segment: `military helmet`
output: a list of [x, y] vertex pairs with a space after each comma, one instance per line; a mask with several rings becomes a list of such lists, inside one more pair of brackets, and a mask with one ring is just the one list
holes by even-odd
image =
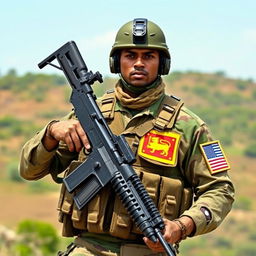
[[165, 75], [169, 73], [171, 59], [167, 44], [165, 38], [164, 34], [160, 27], [154, 23], [146, 19], [142, 18], [138, 18], [125, 24], [121, 27], [117, 33], [114, 44], [111, 49], [109, 61], [110, 65], [110, 69], [112, 73], [120, 73], [120, 50], [127, 48], [145, 48], [159, 50], [160, 56], [159, 75]]

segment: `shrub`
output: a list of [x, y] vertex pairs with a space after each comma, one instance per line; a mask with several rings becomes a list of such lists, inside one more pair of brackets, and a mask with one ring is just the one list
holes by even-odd
[[7, 139], [14, 136], [19, 136], [24, 135], [30, 137], [33, 132], [39, 128], [31, 121], [21, 120], [11, 115], [6, 115], [2, 117], [0, 117], [0, 139]]
[[216, 71], [215, 74], [217, 76], [221, 77], [225, 77], [226, 75], [225, 71], [219, 70], [220, 71]]
[[248, 211], [252, 209], [252, 202], [248, 197], [240, 196], [242, 197], [238, 197], [234, 203], [234, 204], [233, 208], [235, 209], [246, 210]]
[[33, 256], [35, 255], [32, 249], [32, 247], [31, 249], [28, 245], [24, 244], [18, 244], [15, 246], [15, 250], [17, 254], [15, 255], [22, 256]]
[[3, 137], [5, 139], [10, 137], [14, 135], [20, 135], [22, 132], [22, 121], [18, 120], [16, 117], [8, 115], [1, 117], [0, 121], [1, 137]]
[[220, 136], [220, 139], [223, 145], [228, 146], [232, 145], [232, 140], [233, 142], [232, 137], [231, 135], [230, 137], [230, 133], [228, 136], [228, 133], [226, 133], [222, 136]]
[[[54, 227], [50, 224], [38, 221], [30, 220], [25, 220], [18, 224], [18, 226], [17, 233], [22, 237], [22, 241], [18, 244], [18, 249], [22, 251], [26, 251], [29, 248], [33, 250], [39, 250], [41, 251], [43, 255], [48, 255], [57, 251], [59, 240], [57, 233]], [[20, 255], [24, 255], [26, 254], [20, 254]], [[30, 254], [25, 255], [27, 256]]]
[[214, 243], [216, 246], [216, 247], [220, 248], [218, 247], [227, 248], [231, 248], [232, 246], [232, 241], [230, 239], [223, 237], [218, 237]]
[[256, 90], [255, 88], [252, 92], [252, 95], [253, 99], [256, 99]]
[[18, 169], [18, 162], [14, 161], [10, 163], [7, 166], [7, 173], [8, 177], [11, 181], [18, 182], [24, 182], [24, 181], [19, 174]]
[[40, 193], [52, 191], [56, 191], [57, 187], [58, 186], [52, 183], [48, 183], [47, 181], [39, 180], [37, 181], [35, 181], [29, 182], [29, 190], [34, 193]]
[[253, 241], [256, 241], [256, 231], [254, 230], [253, 230], [249, 232], [249, 239]]
[[244, 153], [246, 156], [256, 158], [256, 143], [251, 143], [251, 144], [247, 146], [244, 152]]
[[237, 89], [242, 91], [246, 89], [248, 84], [248, 82], [239, 80], [236, 84]]
[[211, 86], [212, 87], [216, 86], [218, 82], [216, 79], [210, 79], [207, 81], [207, 85]]
[[185, 84], [184, 84], [180, 86], [181, 90], [185, 92], [189, 91], [189, 86]]
[[192, 92], [193, 93], [194, 93], [199, 96], [204, 97], [206, 97], [209, 93], [208, 88], [205, 86], [201, 86], [200, 85], [193, 87]]
[[18, 121], [15, 117], [7, 115], [2, 117], [1, 116], [0, 123], [0, 127], [3, 128], [8, 128], [15, 125]]
[[256, 244], [254, 243], [248, 243], [240, 245], [239, 249], [238, 247], [236, 254], [235, 252], [235, 256], [239, 256], [243, 255], [248, 256], [255, 256], [256, 254]]

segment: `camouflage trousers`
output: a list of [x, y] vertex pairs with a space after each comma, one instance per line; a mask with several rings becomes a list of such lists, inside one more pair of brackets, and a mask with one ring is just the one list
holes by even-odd
[[71, 249], [68, 253], [68, 251], [63, 254], [60, 254], [60, 256], [67, 256], [65, 255], [72, 256], [132, 256], [166, 256], [166, 254], [164, 253], [156, 253], [151, 251], [147, 246], [136, 244], [126, 244], [120, 247], [120, 253], [116, 253], [103, 249], [99, 246], [89, 243], [83, 239], [81, 238], [76, 238], [72, 247], [70, 247]]

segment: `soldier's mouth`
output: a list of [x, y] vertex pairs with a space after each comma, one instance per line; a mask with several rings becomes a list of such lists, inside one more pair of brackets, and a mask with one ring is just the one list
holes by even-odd
[[138, 79], [143, 78], [146, 76], [147, 76], [148, 73], [145, 71], [133, 71], [132, 73], [131, 71], [131, 76]]

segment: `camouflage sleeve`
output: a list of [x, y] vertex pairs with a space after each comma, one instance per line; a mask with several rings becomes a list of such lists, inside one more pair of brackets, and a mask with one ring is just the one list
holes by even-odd
[[[77, 153], [73, 153], [68, 151], [67, 147], [64, 143], [60, 142], [58, 148], [52, 151], [47, 151], [42, 143], [43, 136], [45, 135], [48, 123], [43, 129], [39, 132], [24, 145], [21, 152], [20, 159], [19, 170], [22, 177], [28, 180], [36, 180], [41, 178], [50, 173], [57, 172], [59, 173], [66, 169], [66, 168], [73, 159], [77, 157]], [[64, 118], [61, 120], [66, 120], [72, 118], [72, 112]]]
[[234, 187], [231, 180], [228, 175], [227, 170], [218, 173], [212, 174], [211, 173], [204, 157], [200, 149], [200, 144], [213, 141], [212, 137], [207, 126], [203, 123], [198, 123], [196, 128], [194, 124], [191, 134], [187, 136], [188, 146], [188, 150], [186, 154], [185, 165], [185, 174], [186, 178], [191, 184], [194, 194], [194, 201], [190, 209], [181, 214], [191, 217], [195, 223], [196, 227], [195, 233], [192, 235], [200, 235], [211, 231], [218, 227], [231, 209], [234, 198]]

